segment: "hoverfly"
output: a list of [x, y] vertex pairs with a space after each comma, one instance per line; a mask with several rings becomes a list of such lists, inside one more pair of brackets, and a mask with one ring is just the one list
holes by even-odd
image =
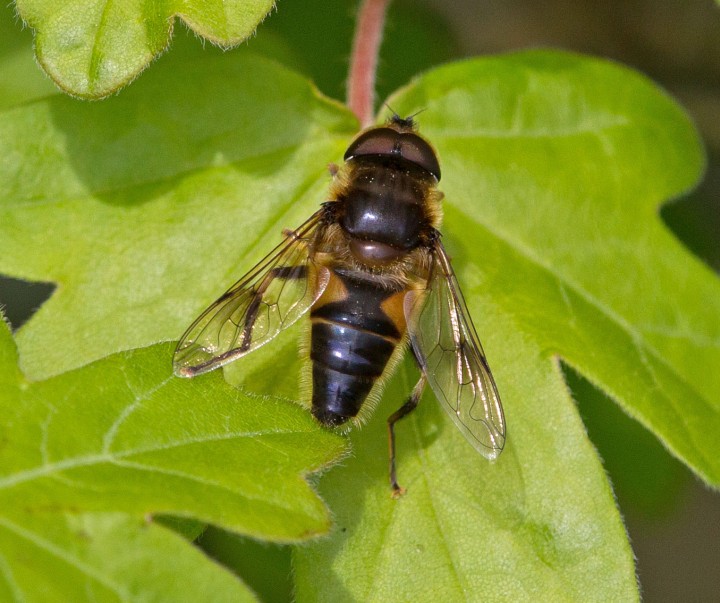
[[214, 303], [186, 330], [174, 353], [174, 371], [178, 376], [190, 377], [210, 371], [239, 358], [265, 344], [309, 311], [312, 415], [324, 426], [335, 427], [357, 418], [362, 406], [375, 399], [409, 343], [422, 375], [406, 402], [389, 418], [390, 480], [394, 497], [403, 492], [396, 479], [394, 425], [417, 406], [426, 383], [470, 443], [488, 459], [497, 458], [505, 443], [505, 423], [498, 392], [439, 233], [442, 193], [436, 189], [441, 174], [437, 155], [427, 140], [418, 134], [413, 118], [394, 116], [383, 126], [373, 126], [360, 133], [346, 150], [343, 167], [331, 166], [333, 180], [327, 201], [297, 229], [284, 232], [285, 240]]

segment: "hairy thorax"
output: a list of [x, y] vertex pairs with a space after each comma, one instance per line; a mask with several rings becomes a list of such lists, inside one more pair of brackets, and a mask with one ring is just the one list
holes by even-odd
[[435, 188], [436, 180], [406, 161], [369, 161], [361, 159], [348, 164], [338, 175], [333, 189], [335, 200], [330, 205], [337, 228], [327, 234], [336, 250], [341, 247], [348, 267], [364, 270], [371, 274], [391, 275], [406, 272], [409, 267], [423, 261], [423, 251], [434, 234], [439, 221], [439, 202], [441, 195]]

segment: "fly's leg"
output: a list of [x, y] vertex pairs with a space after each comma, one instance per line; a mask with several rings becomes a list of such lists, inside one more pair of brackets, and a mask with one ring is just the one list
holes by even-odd
[[239, 349], [242, 351], [247, 351], [251, 344], [251, 338], [252, 330], [259, 314], [261, 304], [265, 293], [272, 282], [278, 278], [285, 280], [302, 279], [307, 277], [308, 269], [306, 265], [277, 267], [269, 271], [266, 276], [257, 288], [246, 312], [241, 342]]
[[389, 474], [393, 498], [397, 498], [401, 496], [405, 493], [405, 489], [398, 485], [396, 474], [396, 464], [395, 459], [396, 453], [394, 427], [396, 422], [405, 417], [416, 408], [422, 395], [426, 382], [424, 373], [415, 386], [410, 396], [404, 404], [394, 413], [387, 419], [388, 427], [389, 459]]

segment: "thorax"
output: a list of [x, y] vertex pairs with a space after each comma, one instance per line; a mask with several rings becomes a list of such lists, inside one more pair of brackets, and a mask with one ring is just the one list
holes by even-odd
[[347, 166], [347, 173], [342, 175], [341, 186], [336, 187], [336, 201], [335, 214], [338, 225], [342, 231], [350, 253], [357, 261], [370, 267], [386, 266], [402, 259], [426, 241], [428, 231], [432, 229], [436, 211], [433, 204], [438, 193], [434, 190], [435, 181], [420, 170], [403, 162], [378, 160], [371, 162], [358, 161], [355, 165]]

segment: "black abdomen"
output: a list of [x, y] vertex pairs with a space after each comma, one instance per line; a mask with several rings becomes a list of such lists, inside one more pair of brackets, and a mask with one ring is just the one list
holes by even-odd
[[331, 299], [321, 298], [312, 309], [311, 358], [313, 365], [313, 378], [312, 410], [315, 417], [324, 424], [332, 426], [339, 425], [356, 416], [378, 378], [382, 375], [395, 348], [401, 339], [405, 324], [397, 325], [383, 307], [399, 291], [389, 291], [369, 281], [353, 277], [353, 273], [337, 270], [332, 277], [340, 282], [341, 286], [334, 288], [335, 293]]

